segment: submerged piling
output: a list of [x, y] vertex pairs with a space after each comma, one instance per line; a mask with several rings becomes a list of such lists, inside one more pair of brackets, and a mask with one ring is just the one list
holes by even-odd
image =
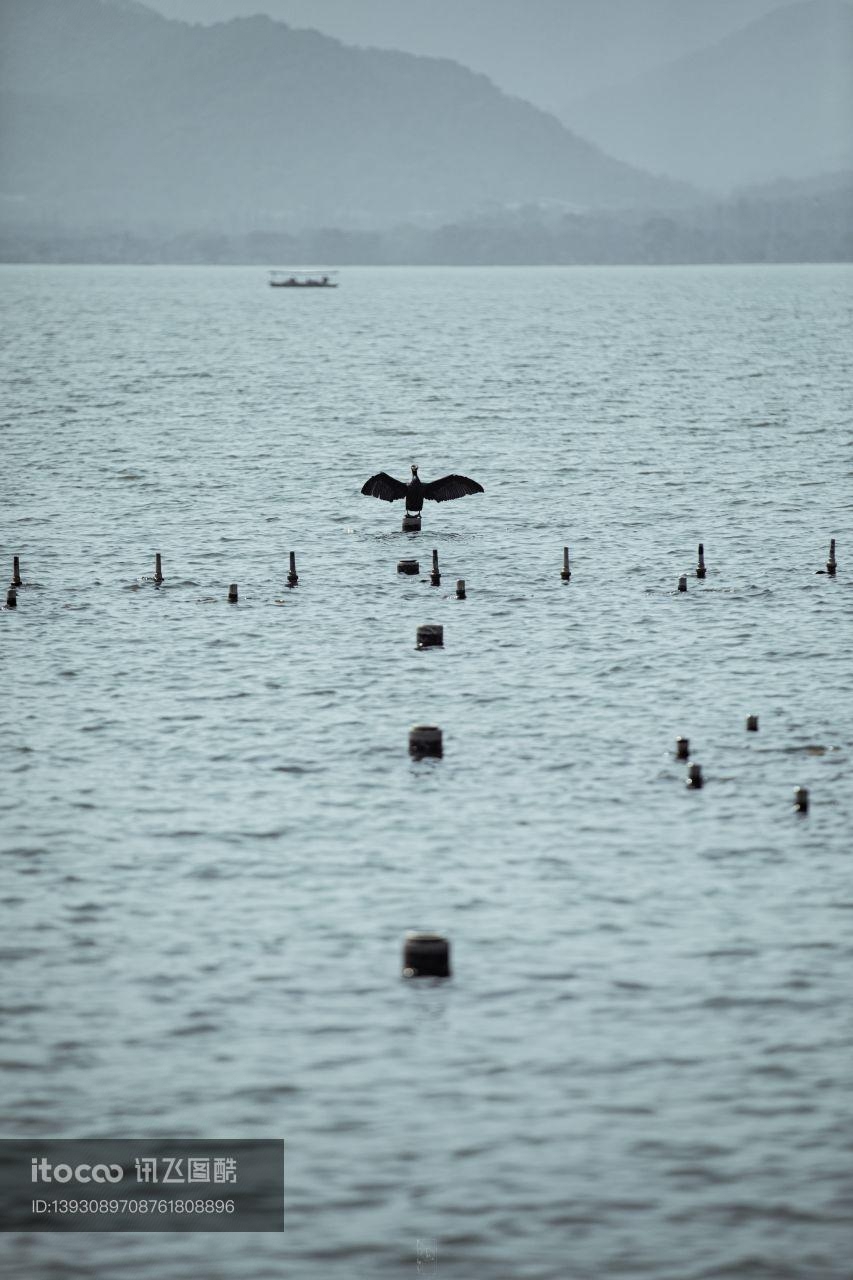
[[421, 515], [405, 513], [402, 520], [402, 532], [421, 532]]
[[759, 725], [758, 716], [753, 714], [747, 716], [746, 721], [746, 727], [747, 731], [757, 732]]
[[830, 542], [829, 556], [826, 565], [826, 572], [831, 576], [835, 576], [837, 571], [836, 550], [836, 539], [833, 537]]
[[682, 575], [679, 579], [678, 584], [678, 592], [687, 592], [687, 580], [686, 575]]
[[162, 570], [161, 553], [155, 553], [155, 563], [154, 582], [159, 584], [164, 581]]
[[418, 627], [416, 634], [416, 648], [421, 649], [432, 647], [443, 647], [443, 625], [426, 624]]
[[464, 578], [456, 581], [456, 598], [462, 600], [466, 599], [466, 586]]
[[807, 788], [801, 786], [796, 788], [794, 795], [794, 810], [801, 813], [807, 813], [809, 808], [809, 793]]
[[563, 564], [560, 577], [564, 581], [570, 581], [571, 575], [569, 557], [569, 548], [564, 545], [563, 552]]
[[698, 551], [698, 563], [696, 571], [696, 575], [697, 579], [704, 579], [706, 576], [706, 569], [704, 555], [704, 544], [699, 542]]
[[704, 781], [700, 764], [691, 764], [688, 769], [687, 780], [686, 784], [689, 789], [702, 789]]
[[411, 727], [409, 734], [409, 752], [412, 757], [418, 759], [428, 757], [442, 757], [443, 751], [442, 731], [438, 726], [420, 725]]
[[238, 583], [230, 583], [228, 591], [228, 602], [234, 603], [238, 602]]
[[439, 586], [441, 582], [441, 576], [439, 571], [438, 554], [437, 549], [432, 549], [432, 568], [430, 576], [430, 585], [435, 586]]
[[292, 550], [289, 554], [289, 571], [286, 584], [290, 588], [296, 587], [299, 581], [296, 569], [296, 563], [295, 554]]
[[13, 558], [13, 568], [12, 585], [18, 587], [23, 585], [20, 575], [20, 567], [19, 556], [15, 555]]
[[7, 593], [6, 602], [7, 608], [12, 609], [17, 608], [17, 591], [15, 585], [13, 584], [9, 586]]
[[689, 758], [690, 751], [689, 748], [689, 739], [680, 736], [676, 738], [676, 758], [680, 760], [685, 760]]
[[419, 562], [415, 559], [403, 559], [397, 562], [397, 573], [410, 576], [419, 574]]
[[450, 966], [450, 946], [448, 940], [441, 935], [428, 932], [408, 931], [405, 937], [403, 952], [403, 977], [410, 978], [424, 976], [449, 977], [451, 973]]

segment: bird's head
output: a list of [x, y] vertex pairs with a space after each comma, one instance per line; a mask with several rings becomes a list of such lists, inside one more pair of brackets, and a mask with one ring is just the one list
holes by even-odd
[[411, 469], [413, 477], [416, 477], [418, 473], [418, 464], [411, 464]]

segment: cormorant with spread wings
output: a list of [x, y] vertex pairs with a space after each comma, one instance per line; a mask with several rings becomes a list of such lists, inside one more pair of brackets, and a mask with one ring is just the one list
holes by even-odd
[[417, 464], [411, 464], [412, 478], [408, 484], [398, 480], [383, 472], [375, 474], [362, 487], [362, 494], [391, 502], [405, 497], [406, 513], [420, 513], [425, 499], [441, 502], [452, 500], [469, 494], [485, 492], [481, 485], [468, 477], [452, 474], [425, 484], [419, 478]]

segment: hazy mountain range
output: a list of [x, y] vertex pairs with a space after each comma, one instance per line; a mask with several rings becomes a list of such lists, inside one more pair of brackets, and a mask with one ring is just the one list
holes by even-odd
[[789, 0], [145, 0], [152, 7], [168, 16], [193, 22], [210, 23], [263, 12], [292, 26], [314, 28], [352, 45], [389, 48], [421, 55], [450, 58], [490, 77], [501, 89], [555, 112], [569, 100], [620, 83], [715, 42]]
[[853, 45], [850, 4], [837, 0], [797, 4], [790, 0], [149, 0], [152, 5], [169, 14], [204, 22], [261, 9], [293, 25], [315, 27], [347, 42], [452, 58], [489, 76], [500, 87], [556, 114], [565, 124], [624, 162], [717, 190], [783, 176], [807, 176], [848, 165], [853, 127]]
[[648, 169], [721, 190], [783, 177], [802, 178], [853, 167], [853, 6], [841, 0], [808, 0], [778, 9], [715, 44], [647, 73], [625, 85], [600, 91], [565, 105], [561, 114], [576, 130], [615, 155]]
[[569, 131], [554, 117], [497, 89], [488, 79], [450, 61], [346, 46], [331, 38], [257, 17], [204, 27], [170, 21], [136, 3], [95, 0], [2, 0], [0, 175], [3, 209], [32, 218], [60, 218], [67, 224], [239, 228], [322, 224], [380, 226], [404, 219], [433, 220], [498, 204], [556, 202], [579, 208], [683, 203], [692, 193], [615, 161]]
[[[181, 252], [224, 260], [310, 244], [317, 228], [338, 228], [345, 236], [315, 241], [330, 260], [337, 244], [345, 260], [466, 260], [597, 260], [678, 260], [691, 251], [719, 261], [809, 254], [810, 226], [819, 258], [836, 261], [849, 253], [850, 176], [798, 187], [795, 180], [852, 168], [853, 6], [845, 0], [714, 0], [357, 0], [203, 0], [206, 15], [252, 3], [336, 19], [364, 38], [373, 18], [389, 39], [399, 30], [414, 47], [430, 38], [457, 49], [481, 21], [480, 66], [494, 60], [516, 27], [519, 77], [533, 77], [541, 54], [543, 86], [564, 54], [563, 122], [451, 59], [349, 46], [332, 37], [258, 16], [202, 25], [169, 19], [137, 0], [0, 0], [0, 227], [7, 256], [74, 252], [140, 253], [154, 260]], [[726, 209], [698, 189], [785, 179], [751, 199], [746, 212]], [[617, 66], [646, 69], [630, 81], [589, 94], [578, 89], [603, 82]], [[572, 74], [597, 31], [601, 55], [585, 76]], [[190, 17], [197, 0], [151, 0]], [[649, 72], [652, 49], [677, 56]], [[577, 41], [560, 47], [567, 14]], [[554, 38], [547, 57], [537, 19]], [[667, 14], [674, 23], [666, 39], [659, 26]], [[602, 37], [606, 17], [615, 25], [609, 42]], [[695, 187], [666, 175], [690, 175]], [[696, 47], [710, 30], [713, 43]]]

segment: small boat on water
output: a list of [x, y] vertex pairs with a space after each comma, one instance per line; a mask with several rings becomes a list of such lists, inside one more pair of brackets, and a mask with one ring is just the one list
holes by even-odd
[[332, 271], [291, 271], [278, 269], [270, 271], [269, 285], [273, 287], [286, 288], [335, 288], [339, 285], [331, 277], [336, 273]]

